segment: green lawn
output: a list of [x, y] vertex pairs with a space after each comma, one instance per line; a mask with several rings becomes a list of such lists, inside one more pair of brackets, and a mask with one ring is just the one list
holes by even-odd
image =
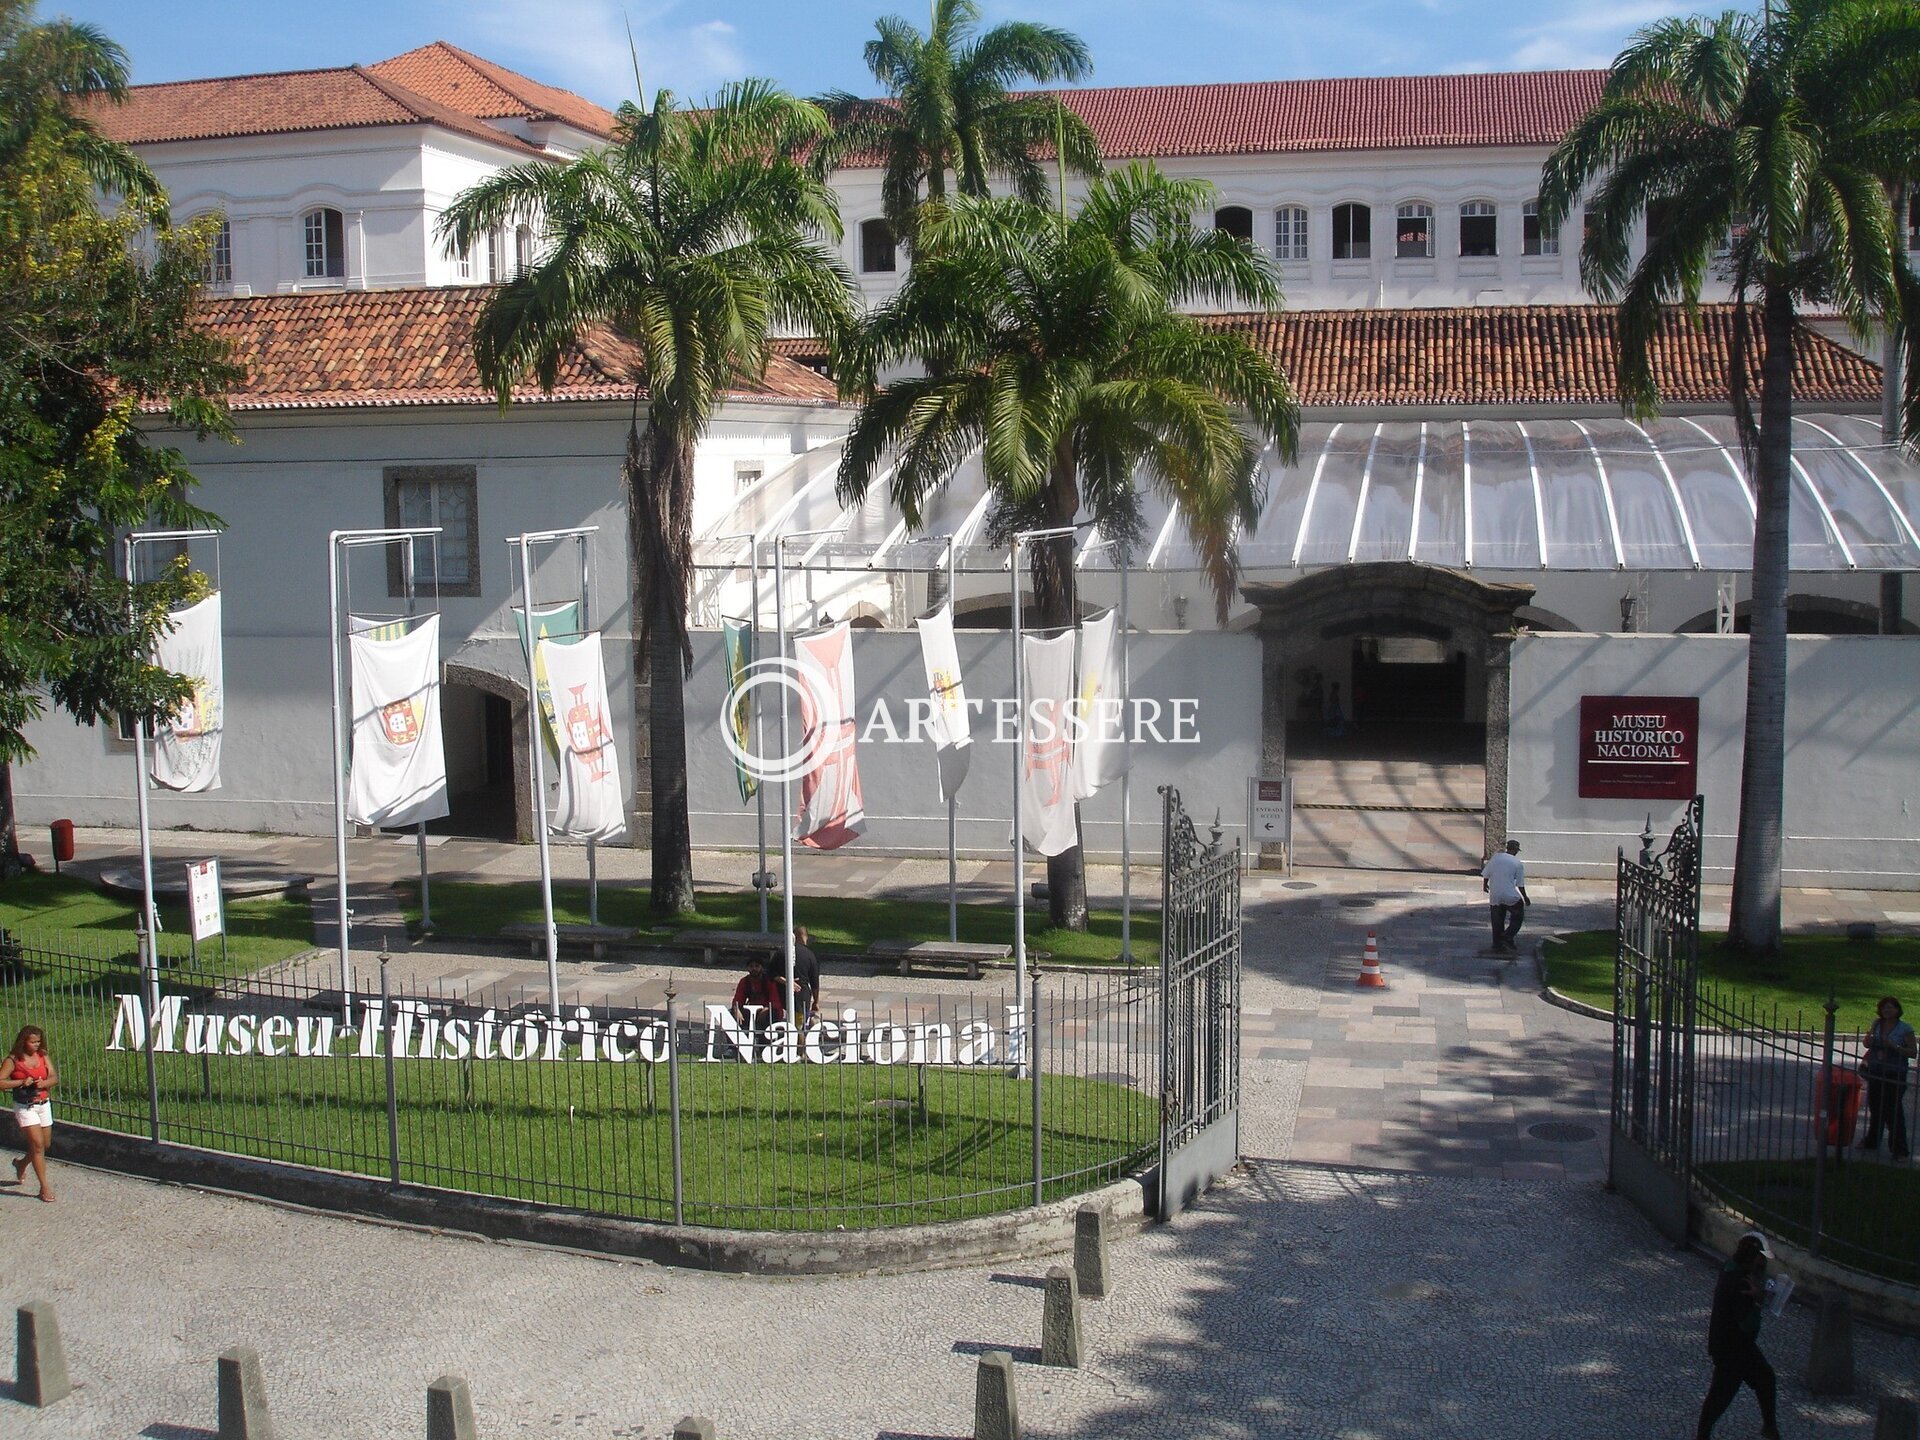
[[[1033, 1089], [996, 1068], [861, 1064], [771, 1066], [682, 1056], [679, 1065], [686, 1218], [694, 1223], [765, 1229], [834, 1229], [946, 1219], [1023, 1207], [1031, 1198]], [[650, 1219], [672, 1217], [670, 1070], [664, 1062], [565, 1059], [549, 1062], [395, 1059], [402, 1178], [411, 1182]], [[390, 1173], [384, 1059], [349, 1055], [343, 1042], [327, 1058], [154, 1055], [163, 1139], [384, 1178]], [[55, 1101], [66, 1119], [135, 1135], [148, 1134], [147, 1055], [107, 1049], [120, 997], [141, 991], [127, 931], [96, 915], [101, 943], [74, 959], [28, 946], [22, 970], [0, 970], [0, 1033], [30, 1021], [44, 1026], [62, 1077]], [[1043, 1160], [1054, 1199], [1118, 1178], [1152, 1150], [1157, 1134], [1157, 1100], [1124, 1077], [1041, 1076]], [[255, 980], [246, 991], [222, 983], [215, 956], [198, 971], [169, 967], [162, 988], [190, 996], [190, 1009], [287, 1014], [314, 1025], [331, 1014], [303, 1006], [307, 994]], [[49, 892], [21, 909], [73, 925], [87, 919], [79, 897]]]
[[[848, 898], [808, 898], [796, 905], [796, 920], [808, 928], [816, 949], [863, 952], [873, 940], [907, 938], [946, 939], [949, 915], [944, 901]], [[538, 883], [435, 882], [430, 889], [436, 934], [494, 939], [507, 923], [541, 923], [542, 905]], [[600, 917], [602, 924], [645, 931], [663, 941], [675, 930], [693, 928], [759, 930], [758, 897], [749, 891], [703, 891], [697, 896], [698, 912], [662, 929], [648, 910], [649, 893], [645, 888], [601, 884]], [[1046, 927], [1044, 904], [1028, 910], [1028, 946], [1049, 952], [1054, 959], [1097, 963], [1117, 960], [1122, 918], [1117, 910], [1094, 910], [1086, 934]], [[1013, 937], [1012, 910], [1000, 906], [962, 903], [957, 917], [960, 941], [1011, 944]], [[1159, 912], [1135, 909], [1132, 930], [1133, 950], [1137, 963], [1159, 962]], [[556, 921], [585, 924], [589, 915], [586, 885], [567, 882], [554, 887]], [[418, 925], [417, 889], [409, 886], [408, 924]], [[780, 926], [780, 904], [776, 895], [769, 907], [770, 924]]]
[[[1920, 1225], [1913, 1222], [1920, 1204], [1920, 1173], [1910, 1165], [1897, 1166], [1852, 1159], [1835, 1164], [1830, 1158], [1823, 1181], [1821, 1255], [1838, 1263], [1908, 1285], [1920, 1284]], [[1722, 1162], [1700, 1166], [1699, 1179], [1725, 1198], [1733, 1208], [1799, 1248], [1809, 1243], [1815, 1162], [1810, 1160]]]
[[[0, 883], [0, 925], [29, 941], [72, 935], [91, 953], [120, 956], [133, 966], [138, 903], [106, 894], [87, 882], [67, 876], [25, 875]], [[231, 901], [226, 907], [227, 965], [232, 973], [246, 973], [278, 962], [312, 947], [313, 924], [310, 903], [303, 899], [261, 898]], [[191, 952], [185, 906], [163, 903], [158, 906], [162, 932], [159, 950], [163, 957], [185, 959]], [[217, 938], [201, 947], [201, 968], [218, 967], [222, 952]]]
[[[1741, 999], [1768, 1008], [1777, 1007], [1787, 1028], [1821, 1029], [1830, 986], [1839, 1004], [1835, 1025], [1840, 1033], [1859, 1032], [1873, 1021], [1876, 1002], [1885, 994], [1899, 995], [1911, 1010], [1920, 998], [1920, 937], [1884, 937], [1872, 942], [1850, 942], [1842, 936], [1812, 935], [1787, 936], [1780, 959], [1762, 964], [1722, 948], [1723, 933], [1703, 933], [1699, 942], [1702, 979], [1737, 991]], [[1547, 983], [1561, 993], [1610, 1012], [1613, 1004], [1615, 936], [1612, 931], [1588, 931], [1568, 936], [1565, 942], [1545, 946]]]

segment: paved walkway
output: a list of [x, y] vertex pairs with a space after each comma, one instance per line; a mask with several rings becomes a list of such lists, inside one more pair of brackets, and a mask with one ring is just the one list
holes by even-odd
[[[1118, 1295], [1087, 1307], [1086, 1366], [1071, 1373], [1036, 1366], [1042, 1263], [857, 1280], [773, 1281], [682, 1272], [349, 1221], [66, 1168], [56, 1207], [0, 1189], [0, 1306], [44, 1295], [59, 1305], [81, 1393], [46, 1413], [0, 1407], [4, 1435], [209, 1440], [214, 1420], [213, 1357], [235, 1342], [259, 1347], [283, 1429], [295, 1436], [418, 1434], [425, 1385], [445, 1370], [469, 1376], [488, 1436], [664, 1436], [682, 1413], [710, 1413], [732, 1440], [945, 1440], [970, 1434], [974, 1358], [984, 1348], [1014, 1349], [1028, 1435], [1045, 1439], [1291, 1436], [1368, 1440], [1686, 1436], [1706, 1377], [1702, 1341], [1712, 1264], [1666, 1246], [1626, 1203], [1600, 1189], [1601, 1141], [1541, 1138], [1543, 1121], [1603, 1130], [1607, 1029], [1540, 1001], [1528, 966], [1483, 953], [1486, 920], [1476, 881], [1447, 877], [1325, 871], [1249, 878], [1243, 1146], [1250, 1163], [1187, 1217], [1117, 1245]], [[1920, 1341], [1860, 1331], [1861, 1401], [1813, 1401], [1801, 1386], [1810, 1318], [1798, 1308], [1767, 1328], [1790, 1437], [1868, 1437], [1873, 1393], [1915, 1393]], [[1533, 931], [1606, 924], [1612, 899], [1599, 885], [1534, 886]], [[1915, 897], [1796, 893], [1788, 913], [1801, 924], [1913, 914]], [[1390, 988], [1358, 992], [1353, 981], [1367, 929], [1377, 930]], [[495, 873], [524, 873], [530, 853], [503, 848], [476, 860]], [[1720, 1433], [1753, 1434], [1756, 1412], [1743, 1396]], [[808, 878], [828, 888], [832, 862], [809, 856]], [[703, 856], [703, 879], [735, 861]]]

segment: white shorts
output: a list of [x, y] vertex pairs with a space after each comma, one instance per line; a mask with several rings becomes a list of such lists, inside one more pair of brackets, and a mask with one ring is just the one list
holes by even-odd
[[31, 1105], [14, 1105], [13, 1112], [18, 1126], [23, 1129], [31, 1127], [52, 1128], [53, 1123], [50, 1100], [43, 1100]]

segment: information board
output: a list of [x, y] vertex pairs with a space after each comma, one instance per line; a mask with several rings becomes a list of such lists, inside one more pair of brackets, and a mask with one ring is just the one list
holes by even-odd
[[1279, 845], [1285, 847], [1285, 862], [1291, 868], [1292, 800], [1292, 783], [1289, 778], [1249, 778], [1247, 833], [1250, 847], [1265, 845]]
[[195, 943], [223, 932], [223, 915], [219, 863], [217, 858], [188, 864], [187, 877], [191, 938]]

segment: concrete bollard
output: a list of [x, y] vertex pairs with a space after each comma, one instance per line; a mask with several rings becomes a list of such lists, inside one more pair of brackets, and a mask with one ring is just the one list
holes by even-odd
[[1108, 1236], [1108, 1213], [1105, 1208], [1088, 1205], [1080, 1207], [1076, 1215], [1074, 1250], [1074, 1264], [1080, 1294], [1090, 1299], [1104, 1299], [1110, 1294], [1111, 1288]]
[[672, 1433], [672, 1440], [717, 1440], [714, 1422], [708, 1417], [685, 1416], [677, 1423]]
[[1851, 1393], [1855, 1386], [1853, 1324], [1850, 1302], [1844, 1294], [1830, 1293], [1819, 1298], [1806, 1375], [1806, 1383], [1810, 1392], [1816, 1395], [1843, 1395]]
[[1881, 1397], [1872, 1440], [1920, 1440], [1920, 1410], [1912, 1400], [1893, 1397]]
[[52, 1302], [34, 1301], [17, 1310], [17, 1348], [15, 1397], [23, 1403], [39, 1407], [48, 1406], [68, 1395], [72, 1389], [56, 1314]]
[[275, 1440], [276, 1433], [268, 1407], [262, 1370], [257, 1352], [249, 1347], [236, 1347], [219, 1356], [217, 1362], [218, 1412], [217, 1440]]
[[1041, 1344], [1041, 1364], [1078, 1369], [1080, 1362], [1079, 1287], [1074, 1272], [1061, 1266], [1055, 1266], [1047, 1270]]
[[980, 1356], [977, 1369], [974, 1440], [1020, 1440], [1021, 1434], [1011, 1353], [1004, 1351], [989, 1351]]
[[444, 1375], [431, 1384], [427, 1393], [427, 1440], [477, 1440], [477, 1424], [469, 1387], [463, 1378], [453, 1375]]

